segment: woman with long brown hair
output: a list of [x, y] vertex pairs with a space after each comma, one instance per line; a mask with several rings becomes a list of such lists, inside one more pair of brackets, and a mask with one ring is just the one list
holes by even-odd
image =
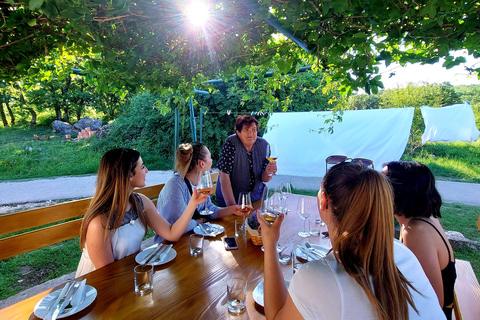
[[261, 219], [262, 237], [265, 250], [265, 280], [264, 289], [265, 313], [268, 319], [444, 319], [444, 315], [436, 300], [435, 294], [415, 256], [402, 244], [394, 240], [393, 219], [393, 200], [391, 187], [387, 179], [379, 173], [360, 164], [345, 162], [334, 166], [325, 175], [318, 196], [318, 202], [321, 218], [327, 225], [333, 248], [327, 256], [317, 261], [310, 262], [301, 267], [292, 279], [288, 291], [283, 280], [276, 250], [280, 226], [283, 220], [283, 215], [271, 226]]
[[145, 178], [148, 171], [142, 160], [138, 151], [124, 148], [118, 148], [106, 152], [102, 158], [98, 169], [96, 190], [84, 217], [80, 232], [80, 246], [82, 250], [82, 254], [76, 274], [77, 277], [102, 267], [126, 256], [139, 251], [141, 247], [141, 243], [148, 227], [152, 228], [155, 232], [170, 241], [177, 241], [187, 227], [197, 205], [203, 203], [208, 196], [197, 193], [194, 188], [191, 200], [180, 218], [173, 226], [158, 213], [152, 201], [145, 196], [133, 192], [135, 187], [145, 187]]

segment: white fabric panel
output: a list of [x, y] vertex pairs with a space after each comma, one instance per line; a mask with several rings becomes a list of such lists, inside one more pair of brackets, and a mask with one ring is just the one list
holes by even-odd
[[283, 175], [307, 176], [320, 177], [325, 175], [325, 159], [331, 155], [343, 155], [353, 158], [357, 157], [370, 159], [374, 161], [375, 169], [381, 170], [381, 165], [386, 162], [400, 159], [407, 144], [414, 113], [414, 108], [363, 110], [345, 111], [342, 117], [343, 121], [333, 123], [334, 134], [326, 132], [318, 133], [319, 128], [328, 128], [324, 121], [332, 117], [332, 112], [307, 112], [273, 113], [268, 121], [267, 130], [263, 137], [270, 143], [276, 144], [279, 157], [277, 160], [278, 174]]
[[477, 140], [479, 136], [479, 131], [476, 127], [475, 117], [472, 109], [470, 103], [466, 102], [464, 104], [460, 104], [439, 108], [433, 108], [426, 106], [421, 106], [421, 111], [425, 125], [425, 130], [422, 136], [422, 144], [429, 142], [436, 142], [441, 141], [445, 142], [460, 141], [472, 142]]

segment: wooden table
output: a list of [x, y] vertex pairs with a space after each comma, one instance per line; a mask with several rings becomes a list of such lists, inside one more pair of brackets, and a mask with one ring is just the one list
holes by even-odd
[[[136, 264], [134, 254], [77, 279], [87, 278], [87, 284], [94, 286], [99, 291], [96, 299], [88, 308], [68, 318], [73, 319], [210, 319], [264, 319], [263, 308], [256, 304], [252, 297], [252, 291], [263, 278], [263, 253], [261, 248], [253, 245], [248, 235], [244, 238], [237, 238], [238, 250], [225, 251], [222, 238], [226, 236], [234, 236], [234, 221], [236, 217], [232, 216], [215, 222], [225, 227], [225, 233], [213, 238], [206, 236], [203, 255], [194, 258], [189, 255], [189, 233], [184, 235], [172, 246], [177, 252], [176, 258], [169, 263], [155, 267], [153, 293], [143, 296], [134, 295], [133, 270]], [[226, 278], [234, 273], [247, 278], [247, 311], [239, 316], [230, 315], [227, 310]], [[303, 221], [295, 212], [299, 195], [291, 195], [288, 199], [288, 206], [291, 211], [284, 220], [281, 231], [280, 242], [291, 241], [295, 244], [306, 241], [296, 233], [303, 228]], [[0, 319], [38, 319], [33, 313], [34, 305], [53, 290], [63, 287], [62, 285], [22, 301], [0, 311]], [[330, 240], [322, 236], [308, 238], [309, 242], [330, 247]], [[282, 266], [286, 278], [290, 278], [292, 273], [292, 265]], [[316, 204], [316, 198], [308, 197], [312, 202]], [[318, 209], [314, 204], [315, 215], [318, 215]], [[322, 231], [327, 229], [323, 226]]]

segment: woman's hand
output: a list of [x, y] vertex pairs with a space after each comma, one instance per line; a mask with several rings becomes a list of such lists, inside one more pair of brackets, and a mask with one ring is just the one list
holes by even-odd
[[277, 166], [276, 161], [272, 161], [274, 162], [270, 162], [267, 166], [265, 170], [266, 171], [268, 175], [275, 174], [276, 174], [277, 170]]
[[243, 216], [243, 212], [241, 211], [240, 210], [240, 206], [236, 205], [233, 205], [232, 207], [231, 205], [232, 215], [241, 216]]
[[209, 197], [209, 195], [204, 194], [197, 192], [197, 190], [194, 186], [191, 198], [189, 202], [190, 203], [194, 204], [195, 206], [196, 207], [201, 204], [205, 202]]
[[280, 228], [285, 216], [282, 212], [277, 218], [275, 222], [271, 225], [263, 219], [263, 217], [259, 214], [257, 214], [257, 219], [260, 224], [261, 230], [261, 235], [263, 243], [265, 250], [272, 248], [276, 251], [276, 245], [278, 241], [280, 233]]

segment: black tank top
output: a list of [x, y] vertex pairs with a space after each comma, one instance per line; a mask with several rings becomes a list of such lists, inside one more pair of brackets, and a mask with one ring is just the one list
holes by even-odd
[[446, 316], [447, 320], [452, 320], [452, 310], [454, 299], [454, 286], [457, 275], [455, 265], [455, 261], [451, 261], [451, 255], [449, 247], [446, 241], [438, 229], [430, 222], [420, 218], [414, 218], [409, 221], [416, 220], [425, 222], [431, 225], [435, 229], [442, 239], [445, 244], [446, 245], [449, 257], [449, 261], [447, 265], [441, 272], [443, 286], [444, 300], [444, 304], [442, 308]]

